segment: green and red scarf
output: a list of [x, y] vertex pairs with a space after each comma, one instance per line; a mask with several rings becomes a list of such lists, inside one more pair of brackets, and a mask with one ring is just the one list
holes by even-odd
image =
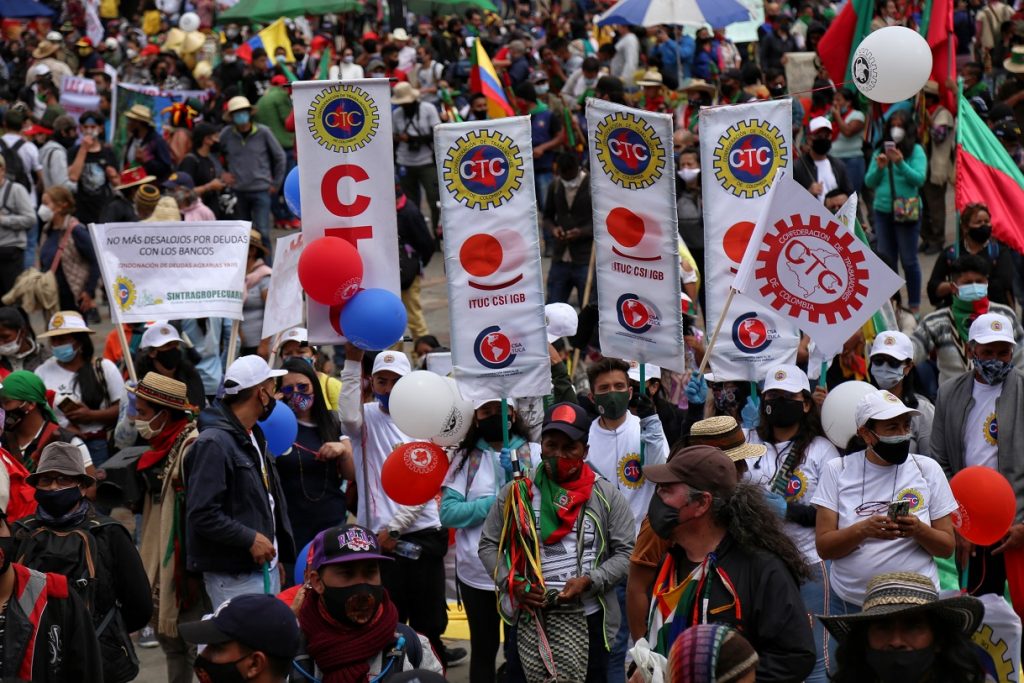
[[966, 343], [969, 338], [969, 329], [972, 322], [979, 316], [988, 312], [990, 301], [988, 297], [972, 302], [964, 301], [954, 296], [950, 308], [950, 314], [954, 322], [957, 333], [961, 342]]
[[538, 467], [533, 481], [541, 493], [540, 514], [540, 524], [541, 538], [544, 544], [549, 545], [558, 542], [570, 532], [582, 508], [589, 499], [596, 479], [595, 473], [586, 462], [582, 462], [580, 474], [573, 480], [566, 482], [556, 482], [550, 478], [545, 465]]

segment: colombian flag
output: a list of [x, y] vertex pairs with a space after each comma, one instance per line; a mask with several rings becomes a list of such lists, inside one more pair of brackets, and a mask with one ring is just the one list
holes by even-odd
[[285, 51], [286, 62], [295, 63], [295, 58], [291, 49], [291, 43], [283, 19], [281, 17], [237, 48], [236, 52], [237, 56], [247, 63], [251, 63], [253, 51], [258, 48], [263, 48], [273, 64], [275, 51], [279, 47], [283, 47]]
[[491, 62], [479, 38], [475, 43], [475, 49], [469, 89], [473, 92], [481, 92], [486, 96], [488, 104], [488, 118], [500, 118], [514, 115], [514, 112], [506, 96], [501, 83]]

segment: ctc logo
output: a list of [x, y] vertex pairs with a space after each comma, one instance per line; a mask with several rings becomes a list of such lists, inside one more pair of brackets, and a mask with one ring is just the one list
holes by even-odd
[[785, 248], [784, 253], [785, 257], [792, 266], [807, 266], [803, 274], [813, 276], [817, 270], [817, 284], [826, 294], [833, 295], [842, 290], [843, 282], [839, 275], [829, 269], [825, 262], [818, 254], [821, 250], [814, 250], [798, 240], [792, 240]]
[[461, 163], [460, 170], [462, 177], [468, 180], [483, 179], [489, 177], [494, 177], [499, 176], [504, 173], [505, 167], [505, 160], [500, 157], [496, 157], [489, 159], [467, 159]]
[[771, 159], [771, 152], [769, 148], [763, 147], [759, 148], [734, 149], [730, 152], [729, 159], [731, 165], [735, 167], [753, 167], [762, 166], [770, 163]]
[[608, 142], [608, 147], [614, 155], [624, 160], [639, 162], [646, 162], [650, 156], [646, 145], [641, 143], [632, 143], [621, 139], [610, 138]]
[[477, 233], [466, 239], [459, 251], [459, 262], [470, 277], [468, 281], [469, 286], [484, 291], [494, 291], [513, 286], [523, 279], [522, 267], [527, 255], [527, 245], [519, 233], [510, 229], [500, 229], [490, 233]]

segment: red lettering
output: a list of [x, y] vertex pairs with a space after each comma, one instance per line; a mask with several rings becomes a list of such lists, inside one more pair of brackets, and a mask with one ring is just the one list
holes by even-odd
[[343, 164], [331, 168], [325, 175], [321, 183], [321, 195], [326, 208], [333, 214], [340, 217], [351, 217], [359, 215], [368, 209], [371, 199], [364, 195], [357, 195], [353, 203], [345, 204], [339, 199], [337, 187], [340, 181], [345, 178], [351, 178], [357, 183], [368, 180], [369, 176], [363, 168], [353, 164]]
[[325, 229], [325, 236], [338, 237], [347, 241], [358, 249], [358, 240], [365, 239], [371, 239], [373, 236], [372, 226], [354, 226], [350, 227], [337, 227]]

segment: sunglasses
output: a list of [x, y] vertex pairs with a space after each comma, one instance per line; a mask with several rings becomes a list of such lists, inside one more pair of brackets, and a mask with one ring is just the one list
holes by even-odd
[[290, 396], [296, 393], [303, 394], [312, 394], [312, 385], [309, 383], [298, 383], [293, 385], [283, 386], [281, 388], [281, 393], [286, 396]]
[[905, 361], [899, 360], [889, 356], [875, 356], [871, 358], [871, 364], [880, 366], [885, 365], [894, 369], [902, 367]]

